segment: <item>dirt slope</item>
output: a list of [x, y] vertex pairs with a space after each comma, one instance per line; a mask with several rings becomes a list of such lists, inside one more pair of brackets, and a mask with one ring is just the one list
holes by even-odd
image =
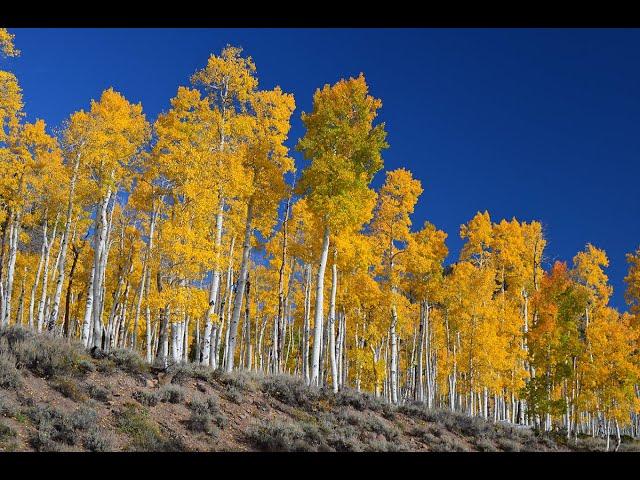
[[[547, 436], [539, 436], [529, 429], [497, 424], [444, 411], [428, 410], [419, 404], [393, 408], [378, 399], [349, 390], [337, 394], [307, 387], [299, 379], [284, 375], [265, 377], [243, 371], [228, 375], [202, 367], [176, 366], [164, 371], [150, 368], [136, 355], [127, 351], [117, 351], [107, 355], [86, 352], [79, 345], [18, 329], [0, 330], [0, 451], [252, 451], [259, 450], [282, 451], [544, 451], [601, 449], [602, 440], [582, 439], [568, 447]], [[635, 443], [624, 443], [621, 449], [634, 449]]]

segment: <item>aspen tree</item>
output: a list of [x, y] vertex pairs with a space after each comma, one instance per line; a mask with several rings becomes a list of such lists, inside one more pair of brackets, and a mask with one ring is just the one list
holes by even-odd
[[13, 138], [8, 140], [10, 147], [0, 153], [0, 195], [7, 213], [4, 230], [5, 238], [8, 232], [8, 249], [6, 271], [4, 282], [0, 322], [4, 325], [8, 324], [11, 313], [16, 258], [23, 217], [33, 201], [42, 198], [53, 198], [56, 190], [44, 191], [47, 186], [46, 179], [61, 181], [59, 170], [61, 163], [61, 158], [57, 140], [46, 133], [44, 121], [39, 120], [34, 123], [27, 123], [19, 127]]
[[20, 51], [15, 47], [14, 42], [15, 35], [8, 32], [6, 28], [0, 28], [0, 54], [4, 57], [15, 57], [20, 55]]
[[277, 86], [273, 91], [264, 91], [256, 92], [249, 101], [254, 113], [251, 138], [248, 143], [243, 164], [247, 175], [245, 182], [248, 188], [244, 240], [238, 282], [229, 327], [230, 331], [228, 348], [230, 353], [224, 369], [228, 372], [233, 370], [237, 330], [247, 279], [252, 236], [255, 222], [259, 223], [258, 228], [264, 233], [269, 233], [274, 223], [278, 205], [287, 193], [283, 175], [294, 170], [293, 161], [288, 155], [288, 148], [284, 145], [290, 126], [290, 117], [295, 107], [293, 96], [282, 92]]
[[371, 231], [381, 249], [381, 274], [385, 276], [390, 298], [390, 325], [389, 330], [391, 345], [391, 365], [390, 369], [391, 381], [391, 398], [393, 403], [398, 403], [398, 340], [397, 336], [398, 320], [398, 306], [395, 298], [398, 294], [399, 281], [396, 256], [407, 252], [399, 245], [409, 240], [411, 222], [410, 218], [419, 197], [423, 190], [420, 182], [412, 178], [410, 172], [404, 169], [400, 169], [387, 172], [385, 184], [381, 187], [371, 227]]
[[123, 96], [112, 89], [104, 91], [99, 101], [92, 101], [90, 111], [77, 119], [86, 131], [86, 151], [83, 155], [81, 169], [92, 181], [96, 205], [95, 232], [93, 236], [94, 264], [92, 319], [93, 323], [93, 346], [101, 347], [104, 278], [107, 266], [108, 249], [107, 238], [110, 223], [110, 219], [119, 189], [128, 187], [131, 180], [131, 171], [132, 165], [148, 137], [149, 128], [142, 111], [142, 106], [129, 103]]
[[298, 187], [298, 192], [307, 197], [309, 207], [320, 223], [323, 241], [317, 273], [314, 326], [314, 339], [310, 382], [316, 386], [320, 382], [320, 352], [324, 313], [324, 277], [328, 254], [331, 234], [338, 235], [345, 227], [363, 224], [370, 220], [375, 194], [368, 186], [375, 173], [382, 168], [381, 150], [386, 147], [384, 124], [372, 125], [382, 102], [370, 96], [364, 75], [358, 77], [340, 81], [332, 86], [327, 85], [315, 91], [312, 113], [302, 113], [302, 119], [306, 129], [305, 135], [299, 142], [297, 147], [311, 163], [303, 172]]
[[[210, 160], [204, 176], [218, 180], [214, 190], [217, 195], [215, 221], [216, 259], [219, 255], [223, 228], [223, 217], [226, 203], [237, 193], [233, 191], [234, 185], [239, 185], [242, 177], [241, 160], [244, 133], [247, 128], [247, 116], [245, 112], [251, 96], [257, 86], [257, 80], [254, 75], [255, 66], [251, 57], [241, 57], [242, 48], [227, 46], [218, 57], [212, 54], [209, 58], [206, 66], [191, 77], [191, 81], [194, 86], [202, 88], [213, 115], [208, 127], [215, 135], [210, 144]], [[212, 317], [215, 311], [220, 283], [220, 268], [215, 264], [212, 270], [209, 303], [206, 318], [202, 356], [205, 364], [210, 364]]]

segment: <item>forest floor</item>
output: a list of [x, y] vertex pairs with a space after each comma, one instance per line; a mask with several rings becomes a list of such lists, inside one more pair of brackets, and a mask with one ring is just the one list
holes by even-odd
[[[604, 440], [587, 437], [567, 443], [562, 435], [541, 435], [528, 428], [493, 422], [443, 410], [430, 410], [419, 404], [394, 407], [372, 396], [347, 389], [339, 393], [308, 387], [300, 379], [286, 375], [266, 376], [240, 371], [231, 374], [191, 365], [176, 366], [164, 371], [151, 368], [136, 354], [122, 349], [106, 355], [91, 355], [78, 344], [17, 328], [0, 329], [0, 451], [535, 451], [604, 450]], [[640, 443], [625, 437], [619, 451], [640, 450]]]

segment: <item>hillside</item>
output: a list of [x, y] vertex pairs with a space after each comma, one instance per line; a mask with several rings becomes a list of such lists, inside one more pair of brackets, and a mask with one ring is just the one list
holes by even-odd
[[[446, 411], [428, 410], [420, 405], [393, 407], [371, 396], [347, 390], [338, 394], [305, 386], [299, 379], [284, 375], [266, 377], [240, 371], [229, 375], [206, 368], [187, 365], [171, 367], [166, 372], [151, 368], [135, 354], [121, 349], [106, 355], [94, 352], [93, 356], [76, 344], [14, 327], [0, 330], [0, 451], [393, 451], [555, 451], [604, 449], [604, 441], [600, 439], [579, 439], [577, 444], [565, 445], [561, 436], [540, 436], [529, 429], [494, 423]], [[622, 443], [620, 450], [634, 450], [638, 443]]]

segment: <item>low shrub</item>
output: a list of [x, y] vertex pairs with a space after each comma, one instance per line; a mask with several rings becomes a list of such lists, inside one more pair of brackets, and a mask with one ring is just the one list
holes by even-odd
[[164, 438], [158, 425], [153, 422], [149, 417], [148, 411], [140, 408], [133, 404], [125, 404], [124, 408], [118, 412], [113, 412], [116, 416], [116, 423], [119, 430], [128, 435], [132, 440], [130, 447], [135, 450], [150, 451], [161, 451], [164, 444]]
[[397, 429], [373, 415], [358, 411], [352, 411], [345, 409], [339, 411], [336, 417], [336, 421], [341, 424], [348, 424], [356, 426], [360, 429], [368, 431], [378, 435], [383, 435], [387, 440], [392, 441], [398, 437], [399, 433]]
[[[606, 439], [598, 437], [594, 437], [588, 436], [589, 437], [579, 438], [577, 443], [576, 448], [580, 450], [593, 451], [606, 451]], [[616, 448], [615, 447], [616, 442], [614, 438], [610, 443], [610, 449]]]
[[266, 451], [280, 451], [284, 452], [301, 451], [316, 451], [327, 448], [315, 428], [307, 424], [298, 424], [286, 423], [278, 421], [273, 422], [263, 421], [258, 424], [250, 427], [247, 433], [248, 440], [259, 449]]
[[398, 452], [407, 451], [407, 447], [404, 445], [399, 443], [391, 442], [384, 438], [377, 438], [368, 442], [366, 446], [366, 451], [377, 452]]
[[[17, 359], [12, 353], [7, 350], [3, 350], [0, 346], [0, 388], [9, 389], [15, 389], [19, 387], [22, 382], [20, 374], [16, 367]], [[4, 341], [6, 343], [5, 339], [0, 339], [0, 342]]]
[[204, 412], [196, 412], [192, 411], [188, 420], [187, 421], [187, 427], [190, 431], [195, 432], [203, 432], [211, 436], [215, 439], [218, 437], [218, 428], [214, 424], [213, 418], [211, 414]]
[[226, 424], [226, 416], [220, 411], [218, 402], [216, 398], [211, 396], [209, 396], [203, 399], [195, 399], [190, 402], [188, 406], [192, 413], [191, 419], [194, 423], [201, 422], [205, 423], [205, 419], [214, 424], [219, 428], [224, 428]]
[[225, 394], [226, 398], [233, 402], [237, 404], [240, 404], [244, 398], [242, 393], [238, 388], [233, 385], [228, 385], [225, 390]]
[[162, 387], [159, 391], [159, 397], [162, 402], [166, 402], [174, 404], [182, 403], [185, 399], [185, 392], [184, 388], [178, 385], [171, 384], [167, 384]]
[[522, 449], [519, 443], [510, 438], [498, 437], [496, 441], [501, 450], [507, 452], [518, 452]]
[[87, 384], [86, 389], [88, 394], [92, 399], [97, 400], [103, 402], [107, 402], [111, 397], [111, 393], [108, 389], [95, 384]]
[[16, 433], [14, 429], [13, 430], [10, 426], [3, 424], [5, 423], [0, 423], [0, 442], [4, 443], [6, 441], [16, 437]]
[[336, 451], [355, 452], [359, 452], [364, 451], [364, 446], [358, 438], [357, 432], [351, 427], [346, 428], [333, 428], [328, 432], [326, 441], [330, 447]]
[[244, 370], [237, 370], [227, 373], [223, 372], [220, 370], [213, 371], [212, 377], [227, 387], [233, 387], [242, 392], [248, 392], [255, 391], [262, 378], [262, 376], [252, 372]]
[[59, 376], [83, 372], [80, 363], [87, 358], [83, 352], [83, 347], [78, 343], [62, 338], [54, 337], [44, 334], [38, 335], [20, 326], [12, 326], [0, 329], [0, 338], [5, 339], [11, 352], [15, 355], [18, 363], [24, 365], [33, 372], [46, 377]]
[[31, 445], [38, 451], [56, 451], [60, 449], [57, 444], [76, 445], [78, 437], [70, 417], [59, 411], [51, 407], [38, 405], [28, 409], [27, 414], [36, 427], [36, 432], [30, 438]]
[[0, 390], [0, 416], [9, 417], [14, 417], [18, 411], [18, 405], [7, 393]]
[[381, 399], [375, 397], [375, 396], [368, 393], [358, 391], [347, 387], [338, 392], [335, 396], [334, 400], [336, 405], [341, 406], [349, 406], [359, 411], [370, 410], [378, 412], [382, 412], [387, 404]]
[[152, 407], [157, 405], [160, 400], [160, 396], [158, 392], [148, 391], [143, 390], [139, 390], [134, 392], [132, 396], [136, 400], [143, 405], [148, 407]]
[[131, 403], [127, 403], [122, 410], [113, 413], [116, 417], [116, 424], [119, 430], [127, 435], [131, 438], [131, 442], [128, 448], [135, 451], [154, 451], [158, 452], [163, 451], [169, 452], [174, 451], [185, 451], [186, 447], [180, 438], [176, 436], [170, 435], [168, 437], [163, 434], [158, 424], [151, 419], [148, 411]]
[[143, 374], [149, 371], [149, 366], [146, 362], [137, 352], [127, 349], [117, 349], [109, 352], [109, 357], [119, 369], [131, 374]]
[[74, 401], [79, 402], [84, 401], [86, 397], [79, 385], [77, 381], [71, 378], [67, 377], [57, 377], [51, 382], [51, 386], [57, 391], [61, 393], [64, 396]]
[[72, 426], [76, 429], [84, 431], [95, 425], [97, 421], [98, 417], [97, 412], [93, 408], [83, 405], [77, 409], [72, 413], [70, 417]]
[[92, 452], [103, 452], [112, 451], [113, 447], [113, 436], [110, 432], [96, 428], [92, 428], [83, 439], [83, 444], [86, 449]]
[[184, 383], [190, 379], [194, 379], [209, 382], [213, 377], [213, 372], [210, 368], [203, 365], [185, 364], [178, 364], [171, 369], [173, 376], [170, 383], [184, 385]]
[[302, 379], [288, 375], [275, 375], [264, 378], [262, 384], [262, 391], [285, 404], [295, 407], [299, 407], [309, 411], [312, 407], [314, 402], [320, 398], [320, 391], [316, 388], [307, 386]]
[[[484, 452], [494, 452], [499, 450], [493, 445], [493, 443], [486, 439], [479, 439], [475, 444], [479, 451]], [[518, 450], [513, 450], [516, 451]]]

